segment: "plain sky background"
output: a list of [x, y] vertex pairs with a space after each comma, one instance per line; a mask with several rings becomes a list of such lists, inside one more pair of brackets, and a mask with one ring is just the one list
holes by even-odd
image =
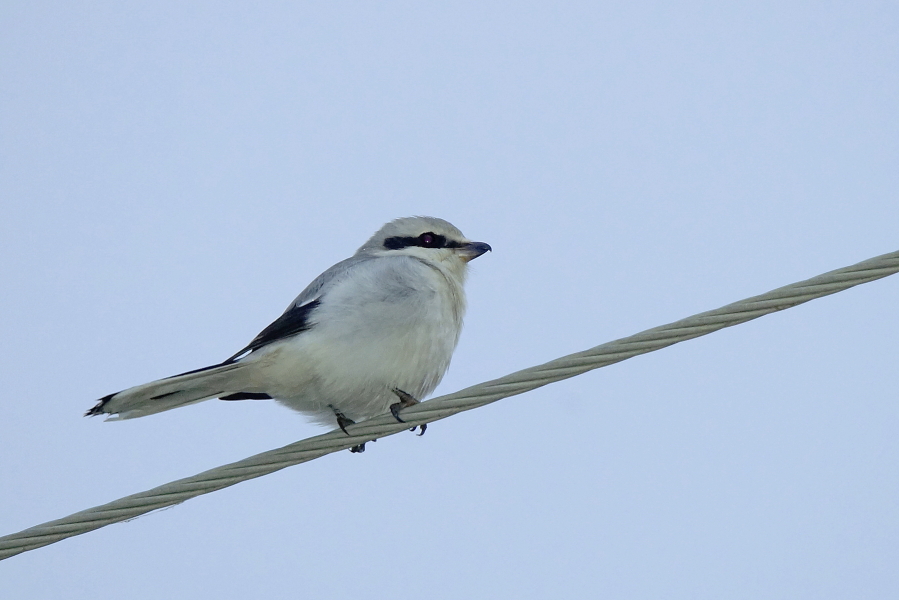
[[[0, 378], [0, 534], [5, 534], [323, 432], [274, 402], [210, 402], [124, 423], [81, 418], [96, 398], [119, 389], [223, 360], [274, 319], [314, 276], [351, 253], [386, 220], [413, 214], [439, 215], [495, 249], [472, 264], [466, 329], [439, 395], [899, 248], [899, 6], [894, 2], [256, 2], [28, 2], [0, 5]], [[421, 439], [407, 433], [381, 440], [361, 456], [343, 452], [0, 562], [0, 597], [12, 599], [305, 598], [899, 598], [899, 317], [899, 277], [893, 277], [435, 423]]]

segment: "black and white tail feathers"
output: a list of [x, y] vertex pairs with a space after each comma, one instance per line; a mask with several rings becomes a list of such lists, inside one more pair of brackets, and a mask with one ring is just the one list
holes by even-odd
[[208, 399], [222, 397], [233, 400], [266, 397], [267, 395], [242, 391], [245, 378], [240, 371], [248, 366], [239, 362], [227, 362], [133, 387], [101, 398], [96, 405], [86, 412], [84, 416], [106, 415], [116, 415], [109, 420], [120, 420], [140, 417], [172, 409]]
[[106, 420], [120, 420], [141, 417], [213, 398], [220, 398], [224, 400], [271, 399], [267, 393], [247, 391], [246, 369], [251, 368], [250, 363], [241, 362], [239, 358], [274, 342], [300, 334], [310, 328], [310, 315], [320, 305], [320, 300], [315, 299], [299, 305], [293, 305], [259, 334], [245, 347], [222, 363], [137, 386], [101, 398], [84, 416], [94, 416], [103, 414], [117, 415]]

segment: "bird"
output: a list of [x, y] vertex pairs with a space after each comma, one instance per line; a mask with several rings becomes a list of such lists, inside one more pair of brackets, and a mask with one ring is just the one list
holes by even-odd
[[[419, 402], [436, 388], [447, 370], [461, 333], [466, 304], [464, 288], [469, 262], [493, 249], [488, 243], [472, 241], [448, 221], [433, 217], [418, 216], [395, 219], [385, 224], [350, 257], [333, 265], [310, 283], [276, 320], [262, 330], [248, 345], [220, 363], [126, 389], [101, 398], [84, 416], [106, 415], [108, 420], [134, 419], [214, 398], [226, 400], [274, 399], [319, 424], [329, 426], [338, 425], [345, 433], [347, 425], [390, 412], [401, 423], [400, 410]], [[364, 452], [364, 443], [350, 450]]]

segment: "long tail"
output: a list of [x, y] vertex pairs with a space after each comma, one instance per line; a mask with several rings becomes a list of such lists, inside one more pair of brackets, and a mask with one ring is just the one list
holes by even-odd
[[133, 387], [101, 398], [96, 405], [86, 412], [85, 417], [104, 414], [115, 415], [106, 420], [120, 420], [141, 417], [209, 399], [231, 394], [240, 395], [243, 379], [239, 370], [248, 366], [240, 362], [232, 362], [208, 367]]

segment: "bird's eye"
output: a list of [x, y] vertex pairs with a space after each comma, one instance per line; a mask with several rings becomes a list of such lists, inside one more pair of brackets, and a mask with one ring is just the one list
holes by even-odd
[[441, 246], [442, 237], [435, 234], [431, 232], [427, 232], [420, 235], [418, 239], [419, 245], [423, 247], [430, 248], [435, 248]]

